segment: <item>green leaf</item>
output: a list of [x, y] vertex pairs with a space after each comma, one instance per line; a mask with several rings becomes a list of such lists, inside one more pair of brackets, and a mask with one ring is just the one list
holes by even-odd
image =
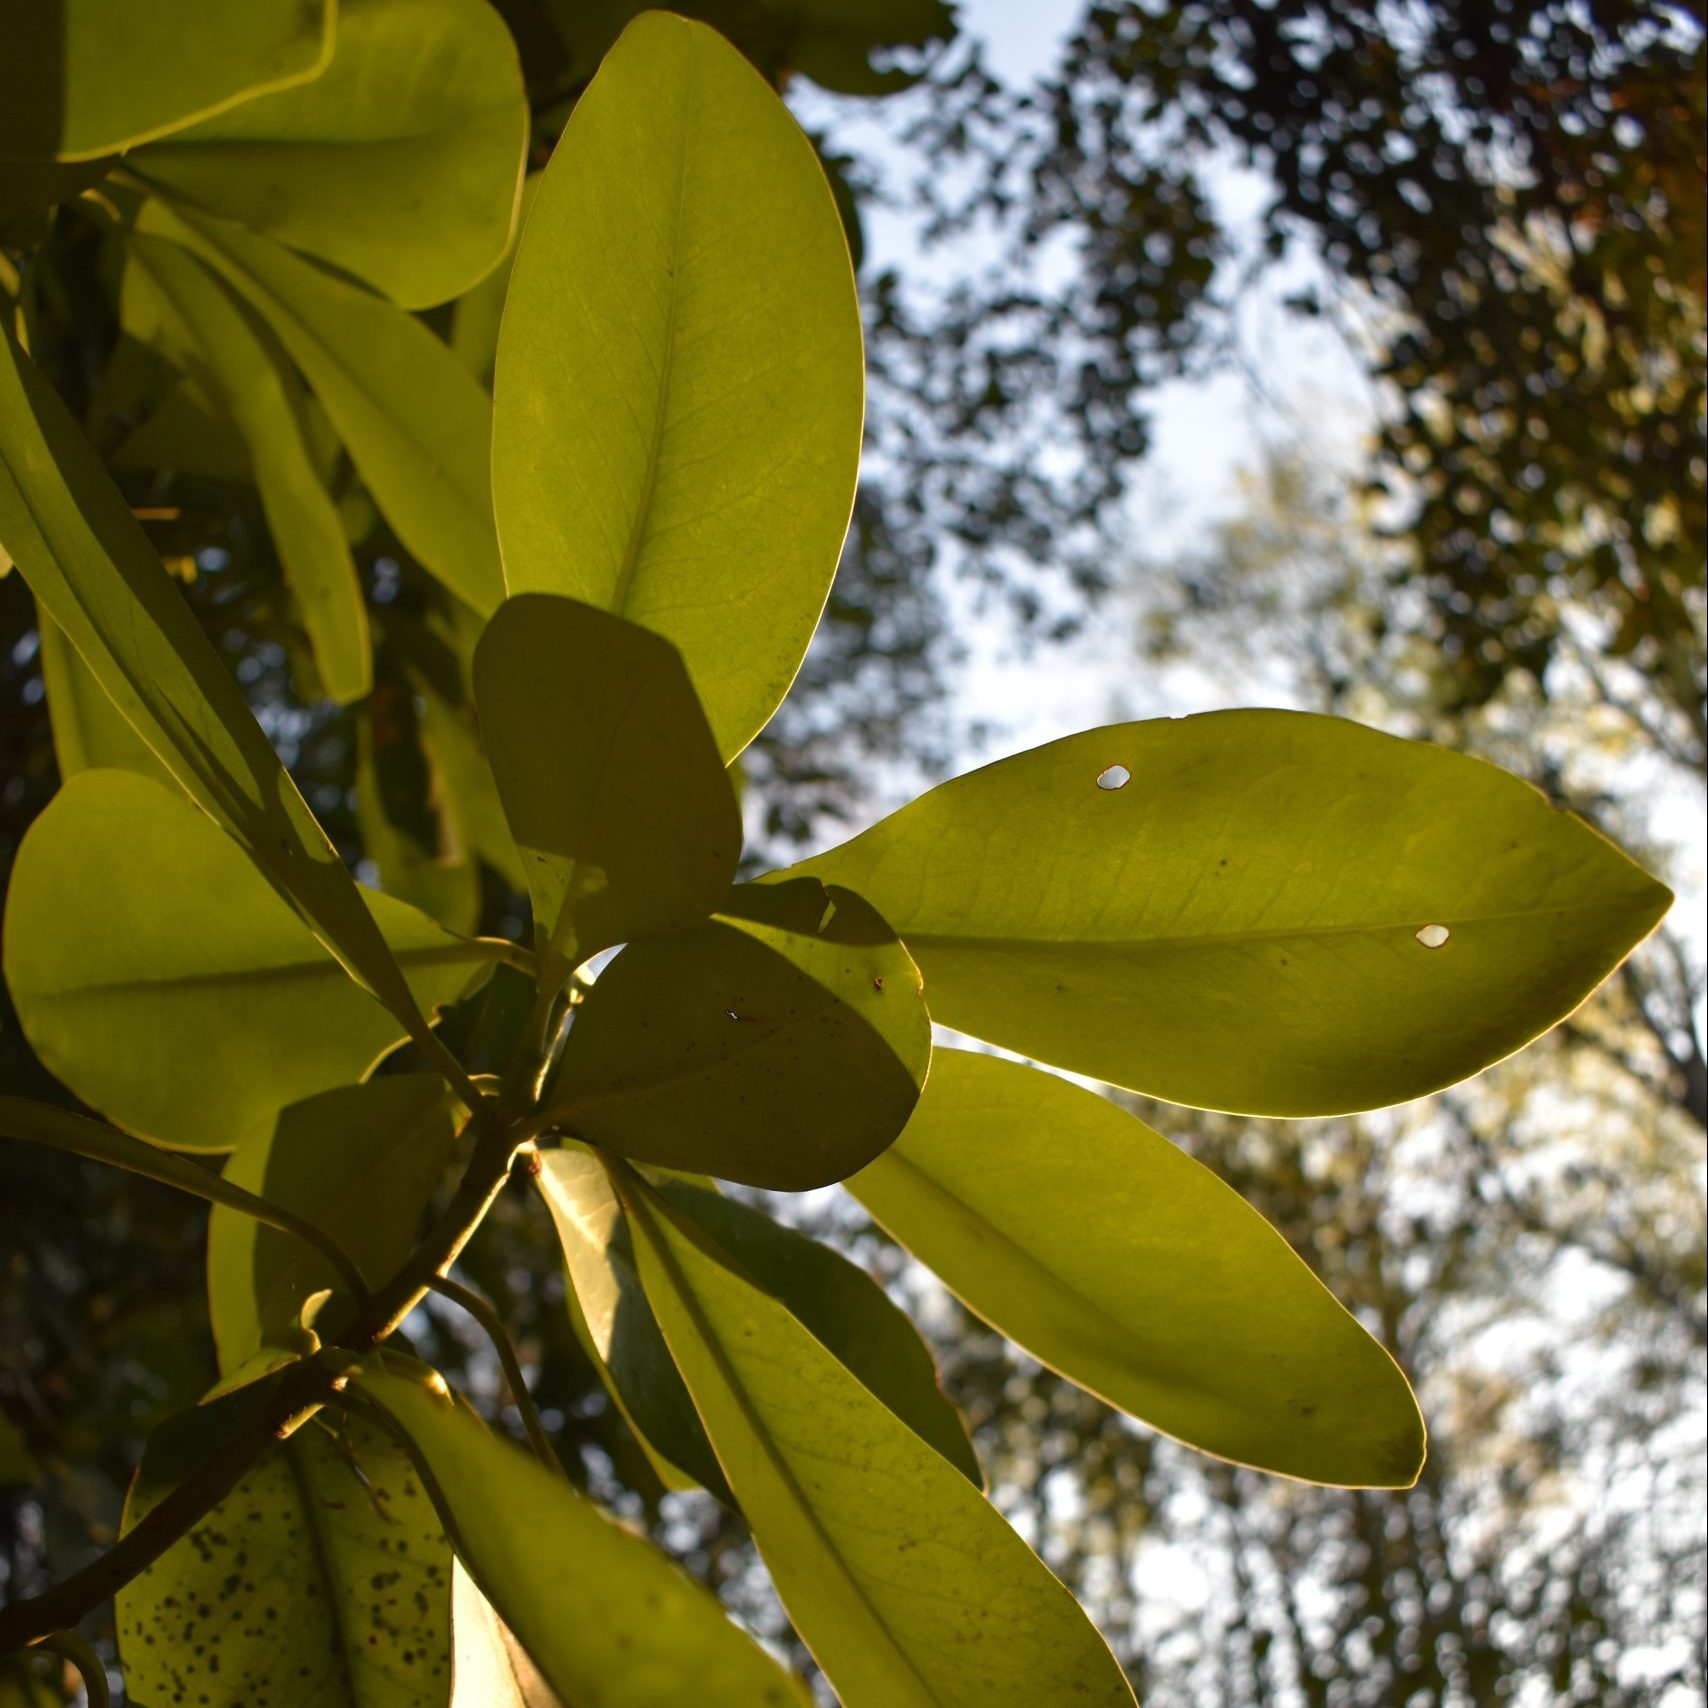
[[438, 1382], [398, 1374], [399, 1361], [370, 1361], [353, 1379], [351, 1392], [380, 1406], [407, 1442], [465, 1568], [554, 1690], [569, 1703], [632, 1703], [638, 1708], [693, 1702], [707, 1708], [803, 1707], [807, 1699], [798, 1682], [729, 1622], [713, 1596], [663, 1555], [524, 1453], [494, 1435]]
[[10, 1488], [30, 1485], [38, 1481], [41, 1475], [40, 1468], [30, 1451], [22, 1433], [4, 1412], [0, 1410], [0, 1488]]
[[919, 47], [955, 36], [954, 12], [941, 0], [800, 0], [801, 27], [790, 55], [794, 68], [823, 87], [840, 93], [868, 96], [892, 94], [918, 82], [921, 74], [892, 67], [881, 69], [870, 64], [873, 51], [900, 45]]
[[536, 1183], [556, 1225], [570, 1285], [565, 1298], [577, 1336], [590, 1355], [610, 1395], [667, 1488], [697, 1483], [734, 1511], [736, 1505], [640, 1284], [627, 1222], [603, 1165], [590, 1152], [572, 1143], [541, 1154]]
[[294, 382], [274, 341], [201, 261], [177, 244], [131, 232], [127, 237], [122, 316], [128, 330], [159, 348], [211, 398], [245, 441], [265, 515], [326, 692], [342, 704], [364, 697], [372, 688], [372, 659], [366, 605], [336, 504], [321, 481], [303, 434]]
[[555, 1120], [588, 1142], [637, 1160], [783, 1190], [803, 1190], [845, 1178], [895, 1139], [916, 1103], [930, 1058], [930, 1027], [913, 965], [883, 920], [856, 894], [809, 880], [736, 886], [715, 918], [692, 932], [631, 944], [605, 969], [577, 1014], [545, 1100]]
[[170, 581], [122, 497], [57, 397], [7, 329], [0, 338], [0, 538], [44, 606], [132, 726], [195, 801], [235, 838], [262, 874], [348, 970], [419, 1038], [427, 1029], [410, 989], [353, 881], [282, 766], [212, 644]]
[[[72, 779], [31, 826], [18, 851], [5, 919], [4, 968], [25, 1034], [45, 1065], [83, 1099], [120, 1124], [182, 1148], [227, 1151], [292, 1101], [358, 1079], [404, 1036], [396, 1020], [353, 983], [222, 833], [191, 804], [144, 777], [97, 770]], [[456, 938], [416, 911], [374, 892], [359, 892], [417, 1000], [431, 1008], [462, 996], [508, 948], [505, 944]]]
[[575, 966], [616, 943], [683, 930], [710, 916], [729, 889], [740, 856], [742, 827], [737, 800], [679, 654], [670, 643], [640, 627], [576, 601], [539, 594], [508, 599], [486, 626], [474, 656], [473, 679], [482, 737], [532, 896], [542, 984], [559, 985]]
[[[324, 1708], [419, 1708], [448, 1697], [451, 1557], [436, 1515], [410, 1462], [382, 1431], [358, 1419], [344, 1419], [340, 1439], [313, 1421], [248, 1473], [232, 1494], [118, 1594], [117, 1626], [130, 1700], [141, 1705], [206, 1702], [218, 1708], [286, 1702]], [[126, 1529], [132, 1527], [223, 1438], [244, 1396], [176, 1418], [152, 1440], [126, 1506]]]
[[[294, 1212], [327, 1231], [353, 1259], [371, 1290], [380, 1287], [400, 1268], [414, 1246], [430, 1196], [449, 1162], [456, 1136], [455, 1104], [443, 1082], [433, 1075], [405, 1074], [337, 1088], [286, 1106], [271, 1126], [249, 1135], [224, 1169], [226, 1181]], [[264, 1346], [288, 1346], [311, 1296], [329, 1289], [339, 1292], [338, 1307], [352, 1303], [338, 1276], [319, 1255], [244, 1216], [216, 1208], [209, 1220], [207, 1271], [212, 1327], [222, 1375], [235, 1371]], [[338, 1324], [323, 1307], [318, 1323]]]
[[887, 1407], [982, 1490], [984, 1476], [960, 1416], [940, 1386], [931, 1354], [910, 1320], [865, 1270], [825, 1245], [740, 1202], [685, 1181], [661, 1179], [653, 1183], [658, 1195], [738, 1265], [742, 1275], [772, 1295]]
[[813, 149], [776, 96], [738, 53], [707, 27], [653, 12], [630, 25], [579, 102], [545, 173], [518, 250], [500, 337], [495, 385], [494, 496], [508, 588], [567, 594], [659, 631], [681, 650], [725, 759], [737, 754], [767, 721], [791, 683], [829, 590], [852, 506], [864, 408], [860, 320], [842, 225]]
[[315, 81], [239, 105], [129, 156], [126, 167], [159, 191], [334, 264], [412, 309], [442, 302], [467, 289], [498, 262], [511, 241], [529, 120], [515, 46], [499, 14], [482, 0], [343, 0], [332, 62]]
[[169, 1186], [241, 1215], [251, 1227], [258, 1221], [283, 1236], [299, 1261], [308, 1249], [320, 1254], [322, 1272], [351, 1279], [348, 1256], [312, 1218], [298, 1215], [291, 1206], [271, 1203], [172, 1153], [71, 1112], [20, 1098], [0, 1095], [0, 1131], [15, 1138], [104, 1163]]
[[1349, 1112], [1410, 1099], [1458, 1081], [1519, 1048], [1569, 1012], [1659, 920], [1671, 895], [1609, 843], [1519, 779], [1477, 760], [1326, 717], [1279, 711], [1241, 711], [1114, 726], [1060, 740], [946, 783], [848, 843], [797, 868], [864, 893], [903, 937], [925, 976], [934, 1020], [1039, 1059], [1173, 1102], [1244, 1113], [1291, 1116]]
[[453, 1688], [449, 1708], [566, 1708], [561, 1699], [550, 1689], [516, 1638], [503, 1623], [459, 1561], [453, 1560], [452, 1597]]
[[1132, 1708], [1132, 1694], [1106, 1644], [1075, 1602], [967, 1479], [896, 1416], [776, 1299], [741, 1276], [720, 1250], [628, 1169], [620, 1179], [647, 1293], [790, 1618], [847, 1708], [1051, 1708], [1066, 1702]]
[[335, 8], [331, 0], [246, 0], [240, 5], [212, 7], [186, 0], [133, 5], [104, 0], [62, 0], [17, 8], [7, 21], [6, 53], [0, 57], [0, 158], [79, 160], [109, 154], [166, 133], [272, 89], [287, 87], [318, 76], [332, 54]]
[[266, 322], [309, 382], [379, 508], [409, 551], [455, 595], [483, 615], [495, 608], [504, 593], [493, 528], [490, 480], [491, 405], [486, 393], [447, 347], [423, 323], [384, 299], [231, 224], [181, 208], [175, 213], [150, 200], [137, 216], [137, 230], [177, 240], [209, 263]]
[[[458, 299], [453, 307], [448, 341], [453, 351], [481, 384], [490, 388], [494, 372], [501, 318], [509, 287], [515, 253], [513, 244], [498, 266]], [[517, 240], [529, 216], [542, 174], [535, 172], [527, 175], [522, 183], [515, 236]]]
[[1046, 1073], [988, 1056], [939, 1049], [925, 1095], [901, 1140], [847, 1186], [881, 1224], [979, 1315], [1051, 1368], [1180, 1441], [1223, 1458], [1314, 1482], [1361, 1487], [1407, 1487], [1423, 1464], [1424, 1428], [1409, 1387], [1389, 1354], [1345, 1311], [1278, 1234], [1215, 1175], [1109, 1101]]
[[41, 670], [58, 768], [62, 779], [68, 779], [85, 770], [102, 768], [131, 770], [177, 790], [177, 782], [134, 728], [128, 723], [48, 613], [37, 604], [37, 622]]

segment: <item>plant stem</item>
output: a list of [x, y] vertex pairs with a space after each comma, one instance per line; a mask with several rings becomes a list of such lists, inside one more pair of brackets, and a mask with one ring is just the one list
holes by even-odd
[[499, 1315], [493, 1305], [479, 1293], [446, 1276], [440, 1276], [431, 1283], [433, 1289], [460, 1306], [477, 1322], [492, 1343], [534, 1453], [549, 1470], [562, 1476], [562, 1466], [551, 1444], [527, 1386], [518, 1354]]
[[[77, 1623], [155, 1561], [225, 1498], [260, 1457], [291, 1435], [335, 1395], [344, 1380], [322, 1362], [305, 1362], [289, 1368], [269, 1401], [101, 1557], [43, 1593], [0, 1608], [0, 1656], [19, 1651]], [[505, 1182], [513, 1156], [541, 1124], [537, 1112], [518, 1117], [479, 1093], [470, 1123], [476, 1138], [469, 1165], [449, 1205], [399, 1271], [368, 1299], [335, 1345], [356, 1354], [366, 1353], [387, 1339], [461, 1252]]]

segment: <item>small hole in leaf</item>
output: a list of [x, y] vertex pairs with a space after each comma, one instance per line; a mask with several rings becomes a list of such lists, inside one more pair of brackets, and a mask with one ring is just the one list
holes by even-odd
[[1116, 764], [1105, 768], [1096, 778], [1097, 787], [1102, 790], [1111, 791], [1122, 789], [1130, 780], [1131, 776], [1129, 769], [1122, 765]]
[[1415, 935], [1418, 942], [1425, 947], [1431, 949], [1439, 948], [1448, 942], [1451, 934], [1449, 928], [1438, 924], [1429, 924], [1417, 931]]

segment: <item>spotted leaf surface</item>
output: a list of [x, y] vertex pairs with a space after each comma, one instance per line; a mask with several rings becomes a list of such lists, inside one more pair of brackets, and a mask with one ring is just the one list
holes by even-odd
[[[143, 1708], [443, 1708], [449, 1691], [451, 1555], [431, 1504], [408, 1460], [376, 1426], [343, 1420], [337, 1441], [313, 1422], [248, 1474], [235, 1491], [118, 1597], [118, 1630], [131, 1702]], [[139, 1521], [214, 1440], [232, 1402], [177, 1419], [152, 1443], [127, 1508], [126, 1527]]]

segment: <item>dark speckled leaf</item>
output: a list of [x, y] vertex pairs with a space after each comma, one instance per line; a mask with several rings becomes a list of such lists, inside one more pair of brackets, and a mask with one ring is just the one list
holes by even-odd
[[[350, 1418], [338, 1440], [314, 1422], [251, 1472], [234, 1492], [118, 1597], [118, 1628], [132, 1708], [306, 1708], [442, 1708], [448, 1697], [451, 1556], [435, 1514], [410, 1463], [382, 1431]], [[127, 1528], [161, 1498], [189, 1465], [230, 1427], [236, 1401], [202, 1408], [168, 1424], [152, 1442], [127, 1507]]]

